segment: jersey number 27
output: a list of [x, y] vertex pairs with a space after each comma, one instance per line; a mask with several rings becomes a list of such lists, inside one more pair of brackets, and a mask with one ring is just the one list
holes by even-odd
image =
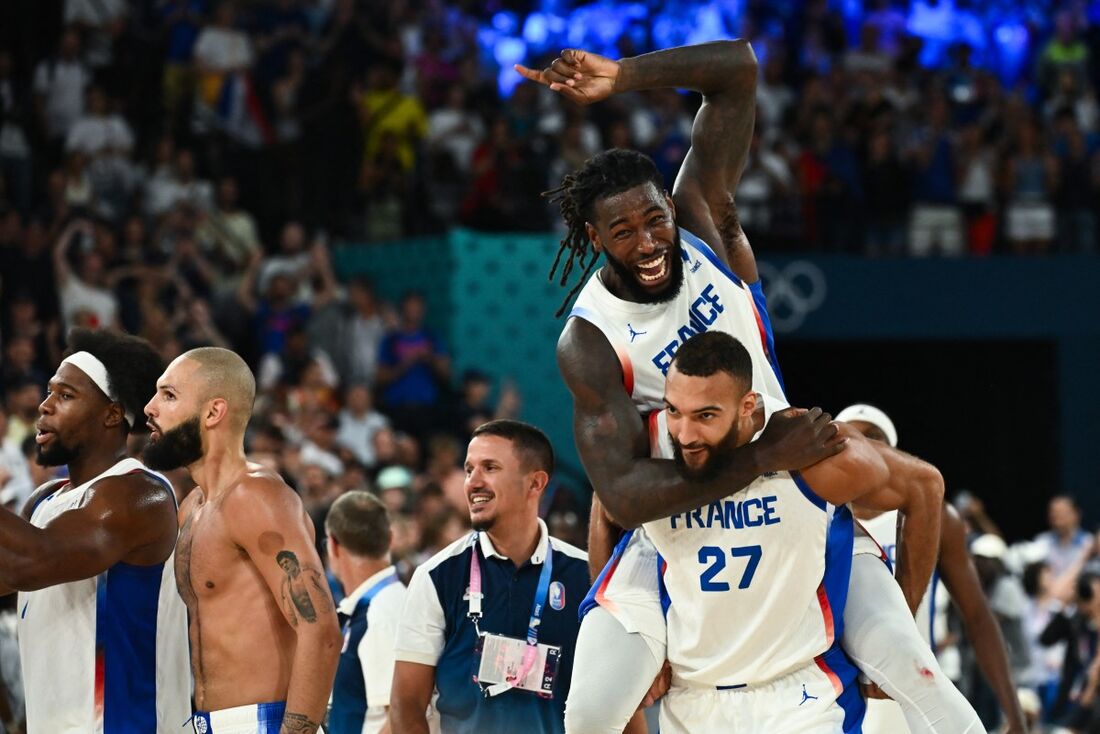
[[[717, 575], [723, 571], [726, 565], [726, 557], [725, 550], [716, 546], [704, 546], [699, 549], [698, 556], [698, 562], [709, 566], [701, 573], [700, 580], [701, 590], [705, 592], [722, 592], [730, 590], [730, 584], [725, 581], [718, 581], [714, 580]], [[749, 587], [762, 556], [762, 549], [760, 545], [729, 548], [730, 554], [733, 558], [748, 558], [747, 564], [738, 585], [738, 589], [745, 589]]]

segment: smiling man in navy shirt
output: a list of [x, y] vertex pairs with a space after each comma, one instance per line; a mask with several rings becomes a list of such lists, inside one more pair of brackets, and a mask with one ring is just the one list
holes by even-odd
[[425, 734], [429, 731], [426, 712], [434, 690], [438, 690], [437, 704], [443, 734], [523, 732], [557, 734], [564, 731], [564, 707], [572, 671], [574, 646], [579, 627], [577, 609], [589, 586], [586, 553], [549, 535], [538, 515], [539, 502], [553, 471], [553, 450], [546, 436], [532, 425], [500, 419], [476, 428], [467, 452], [465, 491], [475, 532], [450, 545], [417, 569], [411, 581], [397, 635], [391, 715], [392, 730], [406, 734]]

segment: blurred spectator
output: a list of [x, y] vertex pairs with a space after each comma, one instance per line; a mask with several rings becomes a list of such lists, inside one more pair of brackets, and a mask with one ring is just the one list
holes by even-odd
[[339, 427], [336, 436], [336, 443], [351, 452], [359, 463], [368, 468], [373, 468], [376, 463], [374, 436], [380, 430], [389, 426], [389, 419], [374, 409], [372, 392], [367, 385], [360, 383], [352, 383], [345, 391], [344, 407], [339, 413]]
[[93, 158], [103, 153], [115, 151], [127, 152], [132, 149], [134, 142], [133, 132], [123, 117], [108, 110], [108, 101], [103, 89], [94, 85], [88, 88], [85, 114], [75, 121], [70, 128], [66, 141], [66, 150], [70, 152], [79, 151]]
[[485, 135], [484, 125], [478, 115], [468, 108], [466, 90], [460, 85], [453, 85], [447, 88], [445, 105], [437, 108], [428, 115], [426, 141], [429, 149], [444, 152], [450, 157], [450, 161], [457, 170], [464, 173], [469, 172], [473, 152]]
[[240, 206], [238, 181], [234, 176], [225, 176], [218, 183], [215, 206], [204, 213], [203, 221], [199, 231], [199, 237], [216, 262], [221, 264], [223, 272], [234, 274], [242, 273], [252, 257], [260, 248], [258, 230], [254, 217]]
[[[1019, 580], [1008, 571], [1004, 562], [1007, 546], [999, 536], [986, 534], [978, 537], [972, 542], [970, 549], [982, 588], [988, 598], [990, 607], [1001, 629], [1013, 678], [1017, 680], [1026, 675], [1031, 664], [1029, 647], [1024, 629], [1025, 619], [1028, 609], [1028, 600]], [[972, 682], [970, 699], [986, 727], [991, 729], [1000, 718], [999, 708], [995, 696], [980, 674], [975, 669], [970, 676]]]
[[1019, 253], [1040, 253], [1048, 250], [1055, 233], [1054, 209], [1052, 205], [1053, 193], [1058, 185], [1058, 162], [1049, 152], [1035, 122], [1028, 119], [1019, 127], [1004, 166], [1004, 189], [1009, 202], [1006, 214], [1006, 234], [1013, 251]]
[[397, 86], [401, 71], [400, 63], [387, 59], [379, 59], [369, 69], [366, 89], [359, 94], [357, 100], [364, 143], [364, 164], [378, 160], [378, 154], [386, 137], [390, 136], [396, 160], [404, 171], [413, 169], [418, 141], [427, 133], [427, 117], [420, 100], [403, 93]]
[[1066, 72], [1077, 78], [1077, 84], [1083, 87], [1087, 80], [1089, 53], [1087, 46], [1079, 37], [1075, 18], [1071, 10], [1064, 10], [1055, 15], [1055, 33], [1040, 54], [1036, 76], [1036, 80], [1044, 96], [1053, 94], [1058, 83], [1059, 77]]
[[424, 324], [426, 306], [422, 295], [412, 290], [402, 298], [399, 327], [385, 336], [381, 344], [377, 380], [383, 391], [383, 403], [397, 427], [423, 439], [440, 420], [440, 400], [445, 397], [445, 388], [450, 375], [450, 360], [443, 344]]
[[880, 130], [872, 134], [868, 143], [864, 173], [864, 186], [867, 193], [867, 227], [865, 245], [866, 253], [873, 256], [882, 255], [896, 257], [904, 254], [905, 238], [905, 217], [908, 209], [909, 193], [905, 171], [895, 149], [888, 130]]
[[5, 342], [3, 351], [4, 357], [3, 364], [0, 368], [0, 392], [6, 393], [9, 385], [14, 385], [24, 383], [29, 380], [33, 381], [44, 388], [49, 378], [37, 365], [34, 340], [28, 335], [16, 333], [10, 336]]
[[163, 104], [166, 119], [174, 121], [194, 90], [195, 79], [192, 67], [194, 45], [200, 32], [206, 7], [205, 0], [162, 0], [158, 5], [159, 19], [167, 37], [164, 70], [162, 78]]
[[[118, 301], [113, 291], [106, 287], [107, 274], [103, 257], [96, 249], [96, 231], [90, 220], [77, 220], [70, 224], [60, 235], [54, 247], [54, 269], [62, 315], [66, 326], [111, 327], [118, 327]], [[69, 259], [74, 240], [79, 242], [78, 267], [74, 270]]]
[[80, 59], [80, 37], [75, 29], [69, 28], [61, 35], [58, 55], [42, 61], [36, 68], [33, 87], [36, 98], [36, 108], [47, 135], [54, 145], [59, 145], [66, 138], [70, 129], [83, 113], [85, 89], [92, 80], [91, 73]]
[[1062, 128], [1065, 134], [1058, 142], [1058, 185], [1056, 194], [1058, 247], [1061, 251], [1075, 253], [1094, 253], [1096, 248], [1096, 216], [1093, 208], [1097, 201], [1097, 194], [1100, 190], [1100, 159], [1094, 146], [1090, 149], [1085, 137], [1075, 120], [1070, 116], [1064, 116]]
[[1034, 539], [1039, 553], [1056, 578], [1062, 576], [1090, 552], [1092, 543], [1092, 536], [1081, 528], [1081, 515], [1076, 501], [1071, 495], [1056, 495], [1050, 501], [1048, 507], [1048, 522], [1051, 529], [1040, 534]]
[[375, 485], [379, 495], [390, 514], [402, 514], [408, 509], [411, 498], [411, 489], [414, 477], [411, 471], [402, 466], [390, 466], [383, 469], [376, 477]]
[[18, 211], [25, 217], [30, 215], [34, 196], [33, 163], [30, 139], [31, 108], [28, 87], [14, 72], [12, 54], [8, 51], [0, 49], [0, 192], [5, 192]]
[[22, 449], [22, 443], [8, 436], [8, 422], [6, 414], [0, 409], [0, 506], [4, 506], [15, 512], [21, 512], [26, 501], [36, 487], [30, 474]]
[[236, 19], [233, 2], [220, 2], [215, 9], [213, 22], [202, 29], [197, 38], [193, 50], [193, 57], [198, 76], [198, 92], [203, 104], [214, 107], [223, 91], [223, 85], [229, 75], [247, 70], [253, 62], [252, 43], [246, 34], [234, 28]]
[[913, 169], [913, 204], [909, 232], [909, 253], [917, 257], [928, 256], [937, 248], [942, 254], [955, 256], [963, 254], [963, 232], [961, 215], [956, 205], [956, 166], [954, 146], [948, 131], [948, 105], [942, 95], [937, 94], [930, 100], [927, 122], [914, 136], [904, 154]]
[[996, 156], [984, 141], [982, 128], [976, 123], [964, 127], [959, 137], [958, 164], [960, 169], [958, 194], [966, 222], [967, 240], [971, 254], [986, 255], [991, 253], [995, 237], [996, 221], [995, 213], [997, 169]]
[[32, 379], [28, 378], [15, 382], [5, 388], [5, 411], [7, 418], [6, 433], [0, 438], [0, 442], [10, 442], [11, 445], [20, 446], [27, 437], [33, 437], [36, 431], [34, 427], [39, 416], [38, 407], [45, 395], [42, 387]]
[[1100, 655], [1098, 650], [1096, 629], [1100, 627], [1100, 576], [1090, 573], [1081, 575], [1076, 584], [1075, 606], [1055, 615], [1039, 638], [1042, 645], [1064, 645], [1065, 653], [1060, 682], [1050, 714], [1052, 720], [1076, 731], [1092, 731], [1100, 722], [1100, 713], [1096, 705], [1097, 688], [1100, 683]]
[[1076, 583], [1067, 584], [1068, 597], [1063, 600], [1053, 590], [1053, 578], [1045, 562], [1040, 561], [1029, 564], [1024, 570], [1022, 582], [1029, 599], [1025, 622], [1025, 634], [1029, 643], [1031, 664], [1027, 672], [1018, 681], [1021, 685], [1030, 687], [1038, 693], [1043, 709], [1049, 711], [1055, 703], [1066, 647], [1064, 642], [1048, 645], [1040, 644], [1040, 638], [1052, 620], [1062, 609], [1065, 601], [1072, 601], [1076, 591]]

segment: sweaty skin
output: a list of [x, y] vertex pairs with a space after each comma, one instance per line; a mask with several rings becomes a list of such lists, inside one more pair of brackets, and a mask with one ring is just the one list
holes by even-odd
[[319, 614], [333, 614], [331, 598], [313, 546], [315, 536], [312, 523], [295, 494], [274, 474], [250, 464], [246, 475], [231, 489], [212, 502], [198, 486], [180, 508], [180, 534], [175, 562], [179, 589], [188, 609], [196, 708], [205, 712], [247, 704], [283, 700], [289, 687], [297, 642], [296, 626], [317, 624]]

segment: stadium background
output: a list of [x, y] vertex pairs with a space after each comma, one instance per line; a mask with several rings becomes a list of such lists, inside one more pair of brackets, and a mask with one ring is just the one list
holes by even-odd
[[[231, 346], [247, 357], [263, 384], [249, 440], [251, 455], [280, 469], [319, 520], [334, 496], [354, 486], [378, 490], [396, 514], [397, 553], [405, 573], [465, 528], [459, 464], [471, 422], [497, 415], [517, 415], [548, 430], [563, 461], [545, 506], [554, 533], [583, 545], [589, 491], [571, 440], [569, 400], [553, 362], [563, 288], [546, 280], [561, 232], [555, 210], [539, 196], [598, 149], [632, 146], [651, 154], [670, 183], [684, 154], [697, 95], [657, 91], [579, 109], [518, 80], [511, 63], [544, 64], [569, 45], [618, 57], [678, 44], [737, 37], [751, 39], [760, 63], [756, 135], [737, 201], [765, 275], [783, 373], [793, 402], [838, 411], [851, 401], [872, 401], [894, 417], [903, 447], [941, 466], [951, 496], [962, 495], [975, 529], [991, 518], [1009, 541], [1026, 541], [1047, 527], [1046, 502], [1060, 492], [1077, 496], [1090, 532], [1099, 520], [1100, 274], [1095, 225], [1100, 199], [1100, 2], [1042, 0], [685, 0], [628, 2], [551, 0], [66, 0], [60, 4], [11, 0], [0, 5], [0, 388], [3, 392], [0, 500], [13, 507], [42, 473], [30, 463], [29, 426], [69, 325], [115, 325], [149, 338], [168, 359], [198, 343]], [[425, 295], [427, 331], [412, 332], [432, 355], [447, 353], [397, 394], [378, 375], [378, 355], [402, 343], [399, 313], [410, 288]], [[363, 414], [347, 410], [348, 387], [366, 385], [374, 406]], [[66, 263], [84, 289], [67, 295], [56, 263]]]

